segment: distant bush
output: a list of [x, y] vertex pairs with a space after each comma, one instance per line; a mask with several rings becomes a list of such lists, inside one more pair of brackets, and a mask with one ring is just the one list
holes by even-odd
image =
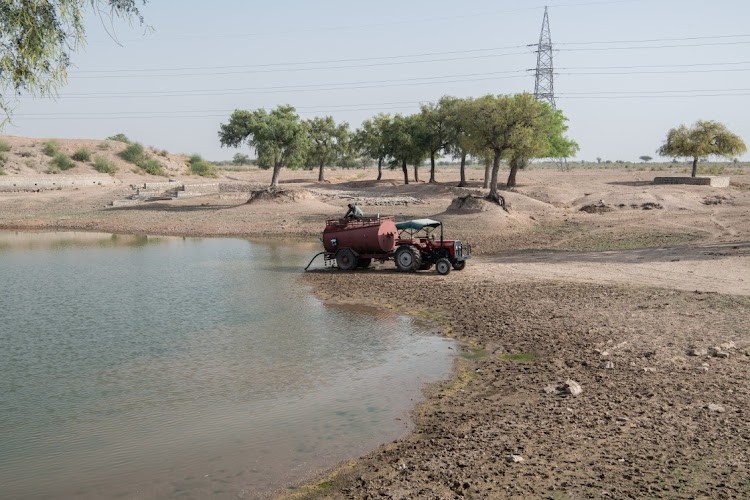
[[83, 147], [75, 151], [72, 156], [72, 159], [78, 161], [89, 161], [91, 158], [91, 153], [87, 148]]
[[11, 150], [11, 147], [9, 143], [3, 140], [0, 140], [0, 152], [7, 152]]
[[110, 160], [104, 157], [100, 156], [94, 156], [94, 165], [96, 170], [101, 173], [113, 174], [118, 170], [114, 163]]
[[167, 150], [161, 150], [158, 154], [163, 157], [165, 157], [169, 154]]
[[1, 165], [0, 166], [0, 176], [4, 175], [8, 175], [7, 174], [3, 169]]
[[188, 161], [190, 165], [191, 173], [197, 175], [205, 177], [217, 177], [216, 168], [206, 161], [202, 159], [200, 155], [195, 154], [190, 157]]
[[59, 144], [54, 140], [50, 140], [45, 143], [43, 149], [43, 153], [48, 156], [53, 157], [58, 153], [59, 148]]
[[146, 159], [144, 149], [141, 144], [136, 142], [137, 143], [131, 143], [126, 149], [119, 153], [119, 156], [124, 160], [142, 167], [145, 163]]
[[241, 153], [237, 152], [233, 157], [233, 163], [238, 166], [246, 165], [250, 164], [250, 158], [248, 155]]
[[108, 139], [106, 140], [110, 140], [122, 142], [127, 144], [131, 144], [130, 140], [126, 135], [122, 133], [119, 133], [114, 135], [106, 138]]
[[58, 152], [51, 161], [51, 164], [63, 171], [67, 170], [74, 167], [75, 163], [64, 153]]
[[155, 175], [166, 176], [167, 174], [161, 163], [157, 159], [151, 158], [146, 160], [142, 166], [143, 170], [148, 174]]
[[109, 150], [110, 148], [110, 147], [109, 143], [103, 142], [102, 142], [97, 145], [98, 149], [103, 150]]
[[32, 156], [32, 152], [30, 151], [24, 151], [20, 153], [21, 158], [22, 157], [27, 158]]

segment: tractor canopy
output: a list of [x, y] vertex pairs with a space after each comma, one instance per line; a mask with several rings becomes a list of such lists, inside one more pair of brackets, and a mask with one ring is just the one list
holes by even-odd
[[[442, 224], [441, 222], [429, 219], [417, 219], [415, 220], [405, 221], [396, 223], [396, 227], [399, 232], [400, 239], [410, 239], [415, 237], [420, 231], [424, 231], [423, 236], [429, 236], [436, 228], [441, 227], [441, 241], [442, 239]], [[408, 234], [408, 238], [404, 236]]]

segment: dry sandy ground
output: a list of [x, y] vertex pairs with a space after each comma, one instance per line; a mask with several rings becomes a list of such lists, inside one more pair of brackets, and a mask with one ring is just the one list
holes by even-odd
[[[130, 186], [149, 181], [145, 176], [118, 171], [117, 185], [25, 193], [0, 193], [0, 229], [91, 230], [124, 233], [317, 238], [326, 217], [341, 214], [350, 200], [361, 202], [366, 214], [396, 214], [399, 218], [434, 217], [445, 221], [449, 235], [471, 241], [476, 256], [464, 270], [443, 276], [430, 272], [398, 274], [390, 263], [350, 273], [327, 269], [305, 274], [302, 279], [326, 300], [378, 305], [435, 319], [446, 334], [467, 342], [453, 379], [426, 391], [426, 401], [415, 412], [414, 432], [311, 483], [284, 492], [292, 497], [382, 498], [737, 498], [750, 496], [750, 321], [750, 181], [733, 176], [731, 188], [651, 185], [654, 172], [578, 169], [567, 172], [533, 169], [519, 173], [520, 187], [505, 194], [511, 211], [478, 201], [460, 209], [452, 204], [457, 196], [480, 192], [482, 170], [470, 169], [470, 190], [456, 188], [457, 170], [446, 168], [438, 172], [439, 185], [413, 183], [404, 187], [398, 172], [387, 171], [385, 180], [376, 183], [373, 171], [328, 171], [329, 183], [316, 183], [314, 172], [282, 172], [282, 187], [295, 195], [251, 204], [218, 196], [110, 207], [111, 202], [133, 194]], [[269, 171], [223, 173], [221, 181], [250, 185], [268, 183]], [[593, 204], [609, 210], [589, 214], [579, 209]], [[206, 181], [195, 177], [178, 177], [191, 182]]]

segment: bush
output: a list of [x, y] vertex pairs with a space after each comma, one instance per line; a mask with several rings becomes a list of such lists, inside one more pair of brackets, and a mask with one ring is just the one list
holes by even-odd
[[139, 143], [131, 143], [126, 149], [119, 153], [119, 156], [126, 161], [137, 165], [143, 167], [146, 161], [145, 153], [143, 146]]
[[51, 161], [51, 164], [60, 169], [58, 170], [64, 171], [74, 167], [75, 163], [65, 154], [61, 152], [58, 152]]
[[190, 165], [191, 173], [197, 175], [205, 177], [216, 177], [216, 168], [209, 163], [207, 161], [203, 160], [201, 156], [196, 154], [191, 156], [188, 161]]
[[91, 152], [87, 148], [83, 147], [76, 150], [73, 154], [71, 159], [82, 162], [91, 160]]
[[155, 175], [166, 176], [167, 174], [162, 165], [158, 160], [151, 158], [146, 160], [142, 166], [143, 170], [148, 174]]
[[111, 140], [121, 142], [128, 144], [132, 144], [128, 137], [123, 133], [119, 133], [114, 135], [106, 138], [108, 139], [106, 140]]
[[32, 152], [30, 151], [24, 151], [20, 153], [21, 158], [22, 157], [27, 158], [32, 156]]
[[0, 152], [7, 152], [11, 150], [11, 147], [9, 143], [3, 140], [0, 140]]
[[167, 150], [161, 150], [158, 154], [163, 157], [165, 157], [169, 154]]
[[45, 143], [43, 150], [43, 153], [48, 156], [53, 157], [58, 153], [59, 146], [57, 142], [53, 140], [50, 140]]
[[97, 147], [101, 150], [108, 150], [110, 149], [110, 145], [109, 144], [105, 142], [101, 142]]
[[98, 172], [103, 173], [112, 174], [118, 170], [114, 163], [110, 160], [104, 157], [100, 156], [94, 156], [94, 164], [95, 168]]

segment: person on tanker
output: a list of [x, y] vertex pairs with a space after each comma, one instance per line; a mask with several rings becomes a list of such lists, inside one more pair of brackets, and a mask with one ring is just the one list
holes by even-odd
[[355, 205], [351, 204], [348, 204], [348, 210], [345, 215], [344, 218], [355, 219], [360, 219], [364, 217], [363, 213], [359, 207], [355, 204]]

